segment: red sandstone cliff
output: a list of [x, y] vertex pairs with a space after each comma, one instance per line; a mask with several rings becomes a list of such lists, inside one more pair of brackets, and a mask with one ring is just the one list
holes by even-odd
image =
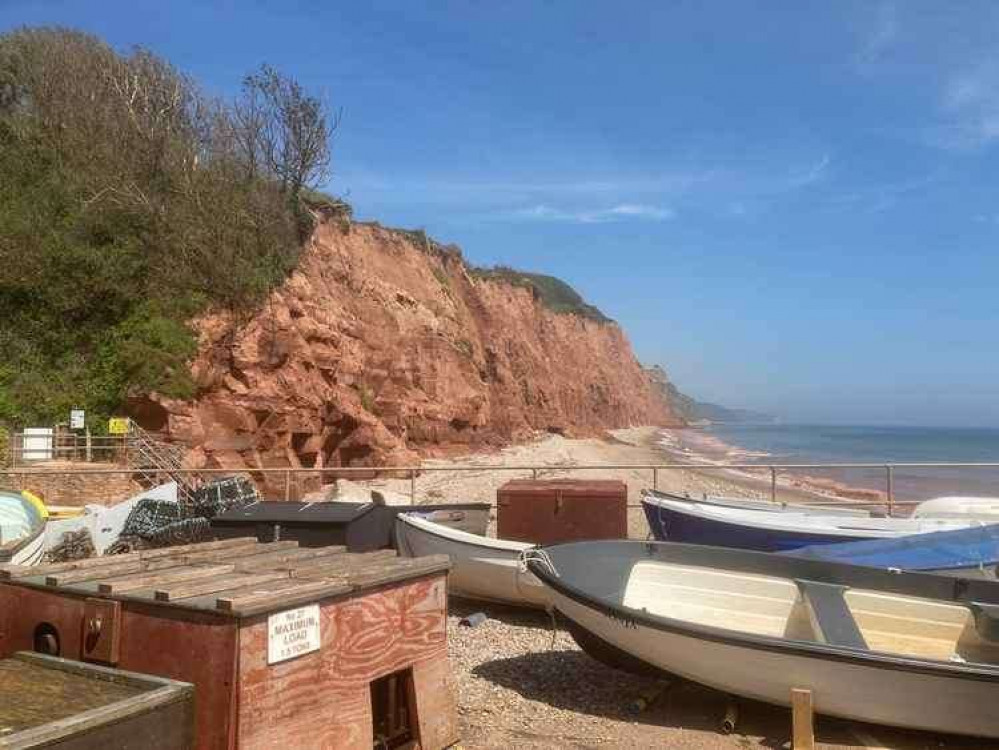
[[396, 464], [415, 462], [419, 455], [454, 447], [502, 444], [544, 429], [580, 435], [629, 424], [675, 425], [681, 422], [635, 358], [619, 326], [547, 309], [528, 288], [470, 276], [460, 253], [418, 244], [413, 235], [359, 223], [345, 231], [338, 223], [320, 223], [295, 272], [253, 319], [235, 329], [218, 317], [197, 322], [201, 345], [193, 369], [201, 394], [188, 403], [150, 397], [132, 405], [138, 420], [192, 446], [192, 466], [277, 467]]

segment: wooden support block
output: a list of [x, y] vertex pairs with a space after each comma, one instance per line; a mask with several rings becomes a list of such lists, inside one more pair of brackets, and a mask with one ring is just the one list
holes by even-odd
[[168, 602], [250, 586], [288, 578], [287, 572], [279, 572], [255, 574], [240, 573], [204, 579], [196, 579], [169, 584], [168, 587], [157, 589], [153, 597], [158, 601]]
[[54, 573], [46, 576], [45, 582], [47, 586], [63, 586], [68, 584], [118, 575], [144, 571], [141, 560], [133, 560], [127, 562], [111, 565], [83, 568]]
[[379, 569], [364, 569], [348, 574], [348, 581], [354, 587], [360, 589], [369, 588], [412, 578], [416, 576], [446, 571], [450, 568], [450, 558], [446, 555], [432, 555], [426, 557], [407, 559], [399, 559], [392, 564]]
[[168, 556], [177, 556], [190, 553], [195, 553], [213, 550], [229, 549], [248, 546], [255, 546], [259, 544], [258, 540], [254, 537], [241, 537], [209, 542], [203, 542], [141, 551], [131, 554], [137, 554], [143, 559], [150, 559]]
[[[300, 561], [308, 561], [337, 554], [342, 554], [342, 552], [330, 552], [325, 548], [292, 548], [283, 550], [279, 548], [273, 551], [262, 550], [259, 554], [248, 555], [232, 561], [237, 565], [239, 570], [254, 571], [272, 570], [287, 567], [285, 563], [294, 564]], [[272, 544], [279, 545], [285, 542], [277, 542]], [[335, 550], [342, 549], [335, 546]]]
[[177, 567], [161, 571], [145, 572], [123, 576], [105, 581], [101, 581], [98, 585], [98, 593], [108, 595], [118, 594], [146, 588], [161, 588], [166, 584], [203, 578], [216, 577], [234, 572], [234, 565], [214, 565], [210, 566]]
[[794, 750], [815, 750], [813, 720], [813, 712], [812, 691], [807, 689], [796, 689], [791, 689], [792, 727], [792, 746]]
[[397, 557], [397, 553], [393, 550], [380, 550], [368, 553], [344, 553], [288, 565], [281, 565], [280, 567], [289, 569], [294, 577], [303, 577], [320, 576], [345, 573], [360, 566], [376, 562], [394, 561]]
[[29, 566], [12, 564], [11, 563], [0, 565], [0, 580], [11, 580], [20, 577], [39, 574], [37, 568], [46, 566]]
[[0, 580], [10, 580], [31, 576], [48, 576], [57, 573], [87, 569], [97, 569], [132, 562], [178, 557], [188, 554], [207, 552], [213, 550], [231, 550], [237, 548], [258, 546], [258, 541], [253, 537], [242, 537], [211, 542], [206, 542], [147, 550], [142, 550], [120, 555], [107, 555], [60, 563], [45, 564], [32, 566], [0, 565]]
[[286, 554], [296, 551], [298, 546], [298, 541], [289, 540], [289, 541], [241, 546], [227, 549], [202, 551], [186, 554], [178, 558], [178, 563], [187, 564], [220, 561], [231, 563], [235, 563], [241, 560], [247, 560], [256, 559], [269, 554]]
[[216, 603], [217, 609], [246, 616], [265, 611], [271, 611], [277, 606], [290, 608], [302, 603], [315, 601], [322, 598], [351, 592], [351, 587], [342, 580], [329, 579], [306, 583], [299, 580], [289, 579], [285, 582], [277, 582], [273, 584], [264, 584], [257, 590], [218, 598]]

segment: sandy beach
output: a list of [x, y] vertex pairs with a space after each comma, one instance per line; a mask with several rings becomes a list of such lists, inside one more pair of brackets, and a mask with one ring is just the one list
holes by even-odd
[[[541, 466], [536, 475], [538, 479], [569, 478], [617, 479], [625, 482], [628, 488], [629, 516], [629, 537], [641, 539], [648, 538], [649, 530], [640, 506], [640, 492], [655, 485], [659, 490], [698, 497], [706, 494], [765, 499], [770, 497], [770, 475], [724, 468], [712, 469], [659, 468], [655, 473], [649, 468], [626, 468], [645, 465], [672, 466], [688, 463], [717, 462], [702, 455], [672, 448], [672, 432], [655, 427], [643, 426], [608, 431], [604, 438], [570, 438], [547, 434], [531, 442], [510, 446], [499, 451], [478, 453], [446, 460], [431, 459], [424, 462], [424, 470], [416, 480], [416, 503], [495, 502], [497, 489], [507, 480], [533, 477], [534, 471], [522, 467]], [[343, 480], [308, 497], [314, 499], [367, 500], [371, 490], [378, 490], [390, 504], [410, 503], [411, 485], [409, 479], [376, 479], [362, 482]], [[778, 479], [778, 499], [787, 502], [816, 501], [833, 503], [844, 500], [841, 496], [825, 492], [795, 477], [783, 476]], [[597, 466], [602, 468], [586, 469], [582, 466]]]

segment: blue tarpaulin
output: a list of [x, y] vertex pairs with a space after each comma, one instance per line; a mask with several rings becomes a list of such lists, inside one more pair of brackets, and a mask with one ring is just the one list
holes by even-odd
[[867, 566], [908, 570], [944, 570], [994, 565], [999, 562], [999, 523], [960, 530], [937, 532], [892, 538], [814, 545], [778, 553], [782, 555]]

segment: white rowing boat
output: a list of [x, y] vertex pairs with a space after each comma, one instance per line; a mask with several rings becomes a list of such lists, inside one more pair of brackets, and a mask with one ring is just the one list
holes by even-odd
[[976, 736], [999, 737], [999, 606], [999, 584], [791, 558], [758, 552], [669, 543], [598, 541], [551, 546], [529, 554], [528, 568], [549, 588], [551, 601], [580, 645], [592, 655], [616, 666], [645, 668], [673, 674], [732, 694], [779, 705], [789, 705], [792, 688], [811, 690], [817, 712], [873, 723]]
[[412, 557], [419, 557], [435, 554], [446, 554], [451, 558], [452, 567], [448, 577], [449, 592], [460, 597], [521, 606], [544, 607], [547, 601], [545, 588], [524, 567], [521, 555], [535, 545], [476, 535], [436, 523], [421, 517], [418, 513], [406, 513], [397, 515], [395, 529], [395, 542], [400, 554]]
[[44, 551], [46, 515], [39, 503], [31, 500], [20, 493], [0, 491], [0, 563], [20, 565], [32, 565], [41, 561]]

